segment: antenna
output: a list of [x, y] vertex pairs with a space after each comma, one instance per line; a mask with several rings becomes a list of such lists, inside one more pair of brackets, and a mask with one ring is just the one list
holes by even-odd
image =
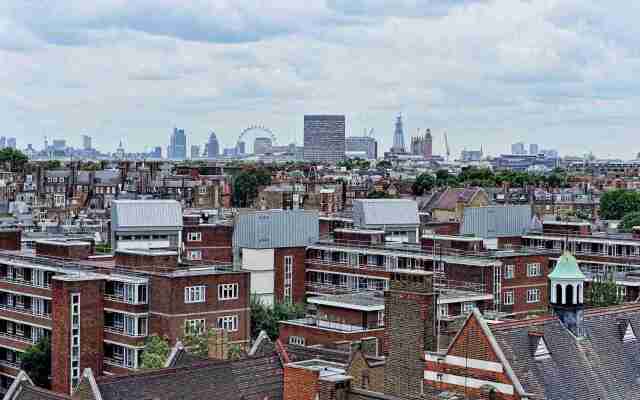
[[447, 163], [449, 161], [450, 153], [450, 149], [448, 141], [447, 133], [445, 131], [444, 136], [444, 141], [445, 149], [446, 159]]

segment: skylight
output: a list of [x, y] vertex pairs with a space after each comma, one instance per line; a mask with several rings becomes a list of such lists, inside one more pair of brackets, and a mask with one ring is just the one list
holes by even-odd
[[550, 358], [550, 353], [546, 345], [544, 338], [540, 338], [538, 342], [538, 344], [534, 354], [534, 358], [537, 360], [541, 360], [545, 359]]
[[633, 329], [630, 323], [627, 323], [627, 327], [624, 335], [622, 340], [625, 342], [635, 341], [637, 339]]

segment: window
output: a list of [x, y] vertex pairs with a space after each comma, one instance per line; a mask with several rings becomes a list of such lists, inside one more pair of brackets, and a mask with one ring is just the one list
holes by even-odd
[[188, 253], [188, 257], [186, 257], [190, 260], [194, 260], [197, 261], [202, 260], [202, 254], [201, 250], [189, 250]]
[[530, 277], [536, 277], [541, 275], [541, 264], [539, 263], [529, 263], [531, 264], [527, 264], [527, 276]]
[[199, 188], [199, 192], [201, 195], [205, 195], [207, 192], [207, 188], [206, 186], [202, 186]]
[[376, 266], [378, 264], [377, 261], [377, 256], [373, 255], [367, 255], [367, 264], [372, 266]]
[[292, 282], [293, 268], [293, 256], [284, 256], [284, 296], [286, 303], [291, 301]]
[[202, 236], [201, 232], [189, 232], [187, 238], [188, 241], [200, 241], [202, 240]]
[[300, 336], [290, 336], [289, 339], [289, 344], [303, 346], [305, 345], [305, 338]]
[[384, 310], [379, 310], [377, 314], [378, 326], [378, 327], [382, 327], [385, 326], [384, 317]]
[[467, 314], [473, 311], [474, 308], [476, 308], [475, 302], [465, 302], [462, 304], [462, 308], [463, 314]]
[[505, 267], [505, 271], [504, 278], [507, 279], [513, 279], [515, 276], [515, 265], [506, 265]]
[[441, 317], [447, 317], [448, 315], [448, 304], [441, 304], [439, 305], [438, 306], [438, 315]]
[[221, 328], [229, 332], [234, 332], [238, 330], [238, 318], [237, 314], [232, 316], [226, 316], [218, 318], [218, 328]]
[[340, 263], [347, 263], [348, 259], [348, 256], [346, 252], [339, 252], [339, 259]]
[[504, 292], [504, 305], [513, 305], [514, 303], [514, 292], [511, 290]]
[[205, 330], [205, 319], [196, 319], [192, 320], [185, 320], [185, 334], [202, 334]]
[[205, 302], [205, 298], [206, 286], [203, 285], [199, 286], [185, 287], [184, 297], [185, 303], [201, 303]]
[[528, 289], [527, 292], [527, 303], [536, 303], [540, 301], [540, 289]]
[[226, 300], [237, 299], [238, 295], [239, 287], [237, 283], [230, 284], [218, 284], [218, 300]]

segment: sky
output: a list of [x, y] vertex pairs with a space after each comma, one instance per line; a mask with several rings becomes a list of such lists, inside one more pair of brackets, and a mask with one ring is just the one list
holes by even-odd
[[233, 146], [243, 128], [260, 124], [273, 130], [280, 144], [303, 141], [303, 114], [346, 114], [348, 135], [358, 135], [372, 127], [383, 149], [391, 147], [395, 117], [402, 112], [405, 128], [405, 144], [420, 129], [430, 128], [434, 136], [434, 153], [443, 153], [443, 132], [447, 133], [453, 154], [480, 147], [492, 154], [507, 153], [512, 142], [538, 143], [541, 148], [556, 148], [563, 154], [581, 155], [591, 151], [602, 157], [634, 158], [640, 149], [640, 2], [625, 0], [268, 0], [51, 0], [3, 0], [0, 4], [0, 135], [17, 137], [19, 148], [29, 143], [41, 149], [44, 137], [67, 139], [68, 144], [81, 147], [81, 134], [90, 134], [101, 151], [114, 151], [121, 139], [128, 151], [142, 151], [156, 145], [166, 146], [173, 127], [185, 128], [190, 144], [203, 144], [212, 130], [226, 148]]

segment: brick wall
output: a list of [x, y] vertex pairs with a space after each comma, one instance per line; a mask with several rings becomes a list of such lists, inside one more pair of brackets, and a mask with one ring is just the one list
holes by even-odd
[[353, 356], [350, 364], [347, 369], [347, 375], [352, 376], [351, 387], [377, 392], [384, 392], [384, 365], [372, 367], [368, 363], [361, 352], [356, 352]]
[[21, 250], [21, 230], [2, 230], [0, 233], [0, 250]]
[[144, 270], [171, 269], [175, 269], [178, 265], [178, 258], [177, 254], [148, 254], [129, 252], [116, 251], [115, 256], [115, 264], [118, 266], [128, 267], [133, 269]]
[[288, 343], [291, 336], [305, 337], [305, 345], [309, 346], [314, 345], [331, 345], [337, 342], [344, 341], [351, 342], [360, 340], [364, 338], [374, 337], [378, 338], [378, 351], [381, 352], [384, 347], [385, 335], [385, 328], [372, 330], [368, 330], [353, 332], [341, 332], [336, 330], [322, 329], [312, 326], [307, 326], [296, 324], [282, 322], [279, 327], [279, 337], [282, 342]]
[[62, 393], [69, 393], [71, 377], [70, 353], [71, 331], [71, 294], [80, 293], [80, 375], [85, 368], [91, 368], [95, 375], [101, 375], [103, 368], [103, 342], [104, 314], [103, 310], [104, 280], [86, 280], [66, 281], [53, 278], [52, 283], [52, 319], [53, 323], [52, 336], [52, 390]]
[[274, 249], [274, 295], [277, 302], [284, 302], [284, 260], [285, 256], [293, 256], [292, 294], [292, 302], [297, 303], [304, 302], [305, 298], [305, 265], [306, 247], [293, 247], [291, 248], [278, 248]]
[[318, 384], [319, 374], [318, 372], [298, 367], [284, 365], [284, 381], [283, 400], [316, 400], [316, 395], [318, 392]]
[[[183, 238], [186, 251], [193, 250], [201, 250], [202, 261], [232, 262], [233, 258], [232, 244], [233, 230], [233, 226], [220, 224], [216, 225], [192, 225], [183, 227]], [[201, 241], [189, 241], [189, 232], [201, 232]]]
[[69, 242], [58, 244], [47, 242], [42, 242], [36, 241], [35, 246], [35, 252], [37, 256], [45, 256], [54, 257], [77, 260], [88, 259], [89, 256], [93, 254], [91, 243], [69, 243]]

